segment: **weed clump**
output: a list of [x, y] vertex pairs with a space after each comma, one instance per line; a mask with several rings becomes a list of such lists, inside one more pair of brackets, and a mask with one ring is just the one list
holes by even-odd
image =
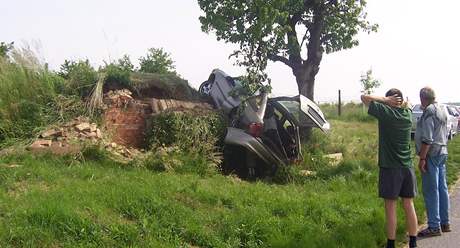
[[168, 112], [162, 113], [152, 118], [147, 136], [147, 147], [150, 151], [141, 162], [136, 164], [158, 171], [168, 171], [172, 170], [182, 172], [195, 172], [202, 175], [216, 170], [221, 162], [221, 149], [226, 126], [222, 115], [212, 111], [185, 111], [181, 112]]

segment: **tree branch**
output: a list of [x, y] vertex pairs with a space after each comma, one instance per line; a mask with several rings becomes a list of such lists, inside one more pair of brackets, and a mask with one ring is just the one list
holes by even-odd
[[278, 55], [269, 54], [268, 56], [268, 60], [269, 59], [275, 62], [279, 62], [278, 61], [283, 63], [292, 68], [293, 68], [294, 65], [289, 59], [282, 56]]

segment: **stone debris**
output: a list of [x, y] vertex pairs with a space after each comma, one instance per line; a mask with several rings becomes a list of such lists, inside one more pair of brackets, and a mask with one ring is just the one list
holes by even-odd
[[341, 153], [336, 153], [332, 154], [328, 154], [323, 156], [329, 160], [329, 164], [332, 166], [336, 166], [340, 164], [340, 163], [343, 159], [343, 154]]
[[75, 126], [76, 130], [80, 132], [87, 131], [91, 131], [90, 124], [86, 122], [82, 122], [84, 123], [81, 123]]
[[301, 174], [299, 175], [306, 176], [314, 176], [316, 175], [316, 171], [305, 170], [301, 170], [299, 173]]
[[32, 145], [29, 147], [34, 148], [51, 147], [52, 143], [52, 141], [50, 140], [46, 140], [41, 139], [34, 141]]
[[124, 161], [131, 159], [141, 153], [138, 149], [126, 147], [122, 144], [118, 144], [109, 140], [104, 139], [103, 133], [96, 123], [92, 123], [86, 118], [80, 117], [58, 127], [47, 130], [40, 134], [40, 138], [34, 141], [28, 148], [30, 150], [34, 152], [50, 152], [54, 154], [74, 154], [79, 152], [83, 147], [82, 143], [88, 142], [96, 144], [97, 143], [102, 144], [105, 148], [107, 150], [119, 160]]
[[36, 140], [29, 146], [29, 150], [36, 151], [49, 151], [54, 154], [63, 154], [75, 152], [78, 152], [80, 147], [78, 143], [85, 140], [95, 141], [102, 140], [102, 133], [95, 123], [90, 123], [88, 119], [80, 117], [73, 120], [61, 126], [46, 130], [39, 135], [40, 138]]
[[129, 90], [125, 89], [120, 90], [110, 91], [104, 95], [104, 104], [106, 104], [106, 108], [109, 107], [118, 107], [118, 108], [122, 107], [126, 107], [130, 102], [134, 101], [132, 94]]
[[170, 99], [158, 99], [152, 98], [149, 103], [151, 107], [153, 114], [161, 113], [162, 111], [173, 110], [183, 110], [196, 109], [211, 110], [212, 106], [207, 103], [199, 102], [182, 101], [178, 100]]

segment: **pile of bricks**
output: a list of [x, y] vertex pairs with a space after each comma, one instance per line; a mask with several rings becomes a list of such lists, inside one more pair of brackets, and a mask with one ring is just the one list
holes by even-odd
[[33, 151], [49, 151], [56, 154], [64, 154], [78, 151], [81, 147], [77, 144], [86, 141], [95, 141], [103, 139], [102, 133], [95, 123], [90, 123], [88, 119], [84, 118], [77, 118], [72, 121], [64, 125], [44, 131], [40, 134], [39, 139], [35, 140], [32, 145], [28, 148]]

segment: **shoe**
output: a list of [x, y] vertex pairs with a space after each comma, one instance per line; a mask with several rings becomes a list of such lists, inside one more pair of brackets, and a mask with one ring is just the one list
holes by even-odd
[[424, 229], [417, 234], [418, 237], [427, 237], [440, 236], [441, 234], [441, 230], [438, 228], [434, 229], [427, 227], [429, 228]]
[[450, 225], [448, 224], [441, 224], [441, 228], [442, 232], [451, 232]]

